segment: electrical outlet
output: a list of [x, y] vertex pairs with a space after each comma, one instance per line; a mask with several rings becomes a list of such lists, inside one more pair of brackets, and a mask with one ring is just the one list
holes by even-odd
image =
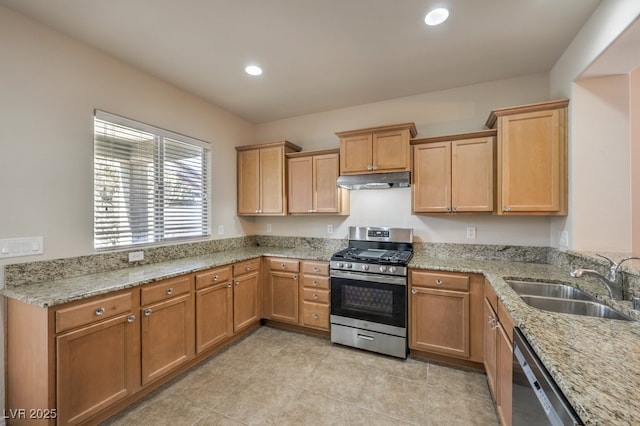
[[328, 224], [327, 227], [327, 232], [328, 234], [332, 234], [333, 232], [333, 226], [332, 224]]
[[144, 252], [142, 251], [137, 251], [135, 252], [130, 252], [128, 256], [129, 260], [129, 262], [140, 261], [144, 260]]
[[568, 231], [562, 231], [560, 234], [560, 238], [559, 245], [562, 246], [568, 247], [569, 243], [569, 236]]
[[224, 225], [219, 225], [218, 228], [218, 235], [224, 235]]
[[467, 239], [475, 240], [476, 238], [476, 227], [470, 226], [469, 225], [466, 229]]
[[272, 224], [267, 224], [266, 227], [266, 231], [267, 233], [271, 233], [272, 231]]

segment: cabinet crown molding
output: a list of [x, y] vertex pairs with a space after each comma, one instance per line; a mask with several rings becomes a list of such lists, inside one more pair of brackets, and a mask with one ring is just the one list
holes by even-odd
[[554, 109], [558, 109], [567, 107], [569, 103], [569, 99], [559, 99], [561, 100], [556, 100], [544, 102], [525, 105], [503, 108], [493, 110], [490, 114], [486, 122], [485, 126], [490, 129], [496, 128], [497, 124], [497, 118], [503, 116], [522, 113], [526, 113]]
[[410, 140], [410, 145], [418, 145], [426, 143], [443, 142], [456, 140], [463, 140], [479, 138], [488, 137], [495, 137], [497, 134], [497, 130], [493, 129], [484, 130], [464, 133], [455, 134], [438, 136], [415, 139]]
[[284, 146], [284, 147], [297, 152], [302, 150], [302, 147], [294, 144], [286, 140], [280, 140], [282, 141], [277, 141], [248, 145], [236, 146], [235, 148], [237, 152], [249, 150], [256, 149], [280, 146]]
[[336, 135], [341, 138], [349, 136], [353, 136], [361, 134], [383, 132], [389, 131], [404, 130], [406, 129], [410, 131], [411, 138], [417, 136], [417, 131], [415, 123], [402, 123], [400, 124], [396, 124], [373, 127], [366, 128], [346, 131], [336, 132]]

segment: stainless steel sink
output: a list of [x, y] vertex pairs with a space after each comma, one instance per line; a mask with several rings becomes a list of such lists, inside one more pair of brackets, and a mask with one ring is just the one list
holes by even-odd
[[632, 321], [633, 319], [606, 305], [599, 302], [592, 296], [574, 287], [565, 284], [512, 280], [506, 280], [507, 284], [517, 293], [525, 303], [535, 308], [553, 312], [621, 320]]
[[605, 305], [598, 302], [582, 300], [556, 298], [554, 297], [545, 297], [526, 295], [519, 295], [528, 305], [536, 308], [557, 313], [563, 313], [604, 318], [631, 321], [631, 318]]
[[534, 282], [528, 281], [522, 281], [508, 280], [507, 283], [519, 294], [567, 299], [575, 299], [580, 300], [595, 301], [596, 299], [588, 294], [574, 287], [557, 283]]

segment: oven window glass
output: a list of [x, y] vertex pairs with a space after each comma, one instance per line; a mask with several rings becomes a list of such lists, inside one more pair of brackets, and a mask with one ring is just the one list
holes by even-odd
[[391, 318], [393, 315], [393, 292], [389, 290], [365, 287], [358, 287], [350, 285], [345, 285], [342, 287], [343, 293], [343, 306], [347, 309], [355, 311], [371, 313]]

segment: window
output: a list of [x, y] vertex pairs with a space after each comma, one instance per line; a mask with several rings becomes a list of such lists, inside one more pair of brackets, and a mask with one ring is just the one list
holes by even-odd
[[209, 235], [208, 216], [208, 174], [210, 159], [209, 144], [201, 141], [101, 111], [95, 111], [94, 123], [94, 249], [109, 249], [164, 242], [181, 238], [203, 237]]

